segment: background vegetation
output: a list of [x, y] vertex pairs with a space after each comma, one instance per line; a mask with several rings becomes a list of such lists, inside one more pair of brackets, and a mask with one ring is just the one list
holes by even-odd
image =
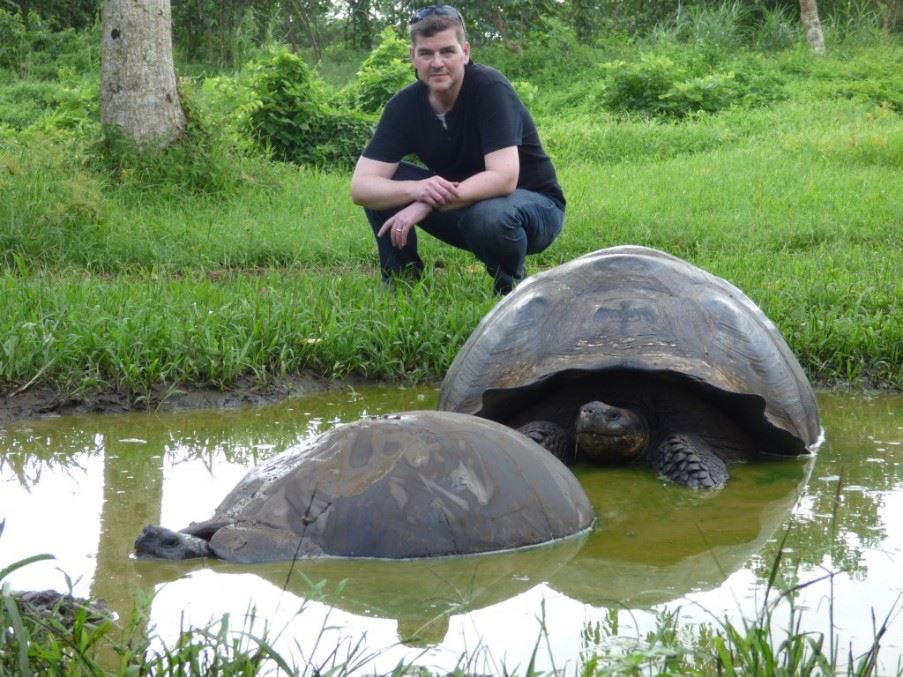
[[[249, 373], [261, 381], [301, 371], [409, 381], [441, 378], [459, 346], [496, 299], [473, 257], [425, 238], [421, 246], [430, 269], [421, 284], [389, 294], [375, 281], [375, 247], [363, 216], [348, 200], [348, 174], [386, 99], [412, 77], [401, 32], [408, 8], [356, 4], [323, 6], [293, 3], [174, 3], [174, 34], [190, 128], [184, 141], [149, 157], [102, 133], [98, 122], [99, 32], [92, 3], [9, 3], [0, 9], [0, 391], [10, 395], [39, 384], [75, 396], [89, 389], [114, 390], [139, 400], [180, 385], [230, 386]], [[465, 4], [476, 59], [503, 70], [532, 109], [569, 201], [564, 234], [552, 247], [529, 262], [533, 272], [602, 247], [631, 242], [675, 253], [739, 285], [776, 322], [812, 377], [823, 383], [903, 388], [903, 85], [903, 53], [887, 3], [822, 3], [829, 57], [817, 59], [804, 46], [794, 5], [729, 2], [679, 4], [503, 3], [507, 18], [523, 16], [502, 32], [493, 13], [478, 3]]]
[[[411, 7], [375, 0], [213, 1], [173, 2], [174, 37], [189, 125], [186, 139], [155, 155], [141, 155], [99, 126], [100, 34], [95, 1], [9, 0], [0, 6], [0, 390], [7, 399], [39, 385], [72, 397], [89, 390], [116, 391], [144, 403], [184, 385], [232, 386], [248, 374], [262, 382], [301, 371], [408, 381], [439, 379], [475, 324], [495, 302], [487, 277], [470, 256], [424, 237], [421, 248], [430, 268], [421, 283], [389, 291], [378, 285], [372, 234], [348, 196], [349, 171], [387, 97], [411, 78], [402, 30]], [[634, 242], [666, 250], [731, 280], [758, 302], [785, 335], [810, 375], [821, 383], [903, 388], [903, 58], [894, 0], [822, 0], [828, 57], [817, 59], [804, 47], [796, 3], [774, 0], [616, 2], [609, 0], [466, 2], [464, 10], [477, 60], [502, 69], [531, 108], [569, 200], [565, 232], [550, 249], [529, 261], [533, 272], [605, 246]], [[636, 671], [785, 673], [834, 672], [839, 657], [800, 632], [773, 641], [770, 606], [741, 629], [726, 625], [688, 642], [676, 637], [666, 617], [646, 652], [607, 661], [601, 629], [587, 629], [592, 651], [583, 674]], [[4, 588], [0, 602], [0, 666], [7, 671], [101, 674], [97, 651], [114, 625], [78, 608], [68, 623], [35, 616]], [[230, 645], [223, 625], [185, 632], [178, 646], [150, 654], [140, 607], [113, 649], [120, 672], [255, 672], [264, 660], [281, 664], [264, 642]], [[874, 673], [873, 652], [848, 667], [857, 674]], [[875, 651], [886, 627], [877, 619]], [[28, 560], [0, 569], [1, 579]]]

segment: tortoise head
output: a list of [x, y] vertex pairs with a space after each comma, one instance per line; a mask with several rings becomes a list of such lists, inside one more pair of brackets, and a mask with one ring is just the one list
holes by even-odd
[[150, 525], [144, 527], [134, 543], [135, 555], [142, 558], [153, 558], [171, 560], [181, 560], [212, 556], [208, 541], [185, 533], [173, 531], [160, 526]]
[[577, 457], [596, 464], [609, 464], [622, 463], [638, 457], [647, 446], [649, 437], [648, 426], [644, 417], [631, 409], [616, 407], [600, 401], [593, 401], [585, 404], [580, 408], [576, 421], [576, 437]]

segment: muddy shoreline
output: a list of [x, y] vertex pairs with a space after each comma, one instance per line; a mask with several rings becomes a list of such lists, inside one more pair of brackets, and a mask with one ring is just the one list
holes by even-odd
[[120, 413], [146, 410], [169, 411], [205, 409], [224, 409], [273, 403], [294, 396], [316, 394], [361, 384], [353, 379], [340, 381], [332, 380], [310, 373], [272, 379], [263, 385], [251, 377], [241, 379], [226, 390], [181, 385], [170, 389], [156, 388], [147, 397], [137, 397], [109, 391], [92, 391], [73, 396], [68, 396], [46, 386], [35, 386], [19, 392], [15, 391], [0, 394], [0, 426], [18, 421], [51, 416], [93, 413]]

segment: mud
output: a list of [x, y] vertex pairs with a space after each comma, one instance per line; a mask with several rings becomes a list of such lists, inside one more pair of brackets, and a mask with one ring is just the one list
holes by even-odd
[[334, 381], [312, 374], [301, 374], [294, 376], [281, 378], [262, 383], [253, 378], [243, 378], [225, 390], [199, 386], [183, 385], [167, 388], [156, 388], [146, 395], [139, 396], [107, 391], [90, 391], [74, 395], [65, 395], [54, 389], [42, 386], [36, 386], [22, 390], [13, 390], [0, 394], [0, 426], [16, 421], [42, 417], [89, 413], [116, 413], [145, 410], [161, 410], [222, 409], [271, 403], [292, 396], [320, 393], [356, 384], [350, 381]]

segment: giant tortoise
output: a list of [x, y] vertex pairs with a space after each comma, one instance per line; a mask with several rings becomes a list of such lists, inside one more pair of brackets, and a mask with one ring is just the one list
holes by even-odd
[[566, 467], [535, 442], [493, 421], [451, 412], [421, 411], [371, 417], [337, 426], [311, 441], [276, 456], [249, 472], [224, 499], [211, 518], [176, 532], [157, 526], [146, 526], [135, 542], [136, 556], [172, 559], [213, 556], [229, 561], [247, 563], [324, 556], [380, 558], [414, 558], [472, 554], [531, 546], [577, 534], [591, 527], [594, 512], [580, 484]]
[[440, 388], [439, 409], [479, 415], [521, 430], [567, 462], [621, 463], [641, 458], [662, 476], [693, 488], [718, 488], [728, 480], [727, 464], [767, 454], [797, 456], [814, 450], [821, 432], [815, 395], [800, 365], [775, 326], [749, 298], [731, 284], [667, 253], [639, 246], [620, 246], [593, 252], [529, 278], [484, 317], [455, 358]]

